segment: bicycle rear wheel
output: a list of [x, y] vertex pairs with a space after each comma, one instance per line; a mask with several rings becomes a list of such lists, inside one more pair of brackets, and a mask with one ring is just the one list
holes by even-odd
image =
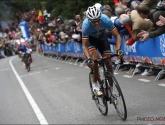
[[90, 72], [89, 77], [89, 82], [92, 96], [93, 100], [94, 100], [97, 107], [101, 113], [102, 115], [106, 116], [108, 112], [108, 106], [107, 101], [104, 95], [100, 97], [96, 96], [93, 91], [92, 86], [92, 75]]
[[26, 61], [27, 69], [28, 73], [30, 70], [30, 57], [27, 57], [27, 61], [26, 59], [27, 63]]
[[110, 103], [111, 103], [113, 104], [115, 108], [117, 113], [122, 120], [126, 120], [127, 118], [127, 110], [123, 94], [121, 89], [118, 83], [118, 82], [115, 77], [112, 73], [108, 72], [108, 77], [111, 77], [113, 82], [113, 91], [112, 93], [110, 89], [110, 96], [109, 94], [110, 98]]

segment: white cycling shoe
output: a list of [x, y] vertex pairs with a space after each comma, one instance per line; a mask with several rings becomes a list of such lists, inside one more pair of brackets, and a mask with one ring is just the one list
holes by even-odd
[[100, 96], [104, 95], [103, 94], [100, 90], [99, 85], [97, 84], [92, 84], [93, 91], [95, 95]]

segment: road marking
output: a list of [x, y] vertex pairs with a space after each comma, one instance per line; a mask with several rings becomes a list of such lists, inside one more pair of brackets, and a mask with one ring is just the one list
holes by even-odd
[[48, 69], [44, 71], [47, 71], [56, 70], [54, 69], [58, 70], [60, 68], [56, 67], [58, 68]]
[[[68, 78], [65, 78], [62, 80], [58, 78], [51, 79], [52, 81], [56, 81], [56, 80], [60, 82], [56, 82], [56, 84], [60, 84], [60, 83], [66, 83], [66, 82], [70, 81], [76, 78], [75, 77], [68, 77]], [[59, 80], [60, 80], [60, 81]]]
[[165, 87], [165, 84], [163, 83], [161, 83], [157, 85]]
[[150, 82], [152, 80], [142, 79], [138, 79], [139, 81], [146, 82]]
[[37, 72], [31, 73], [28, 75], [32, 75], [41, 73], [41, 71]]
[[32, 108], [36, 115], [41, 125], [42, 124], [48, 124], [48, 123], [41, 111], [35, 101], [26, 87], [22, 80], [19, 76], [14, 67], [12, 63], [12, 61], [15, 57], [11, 59], [10, 60], [10, 65], [16, 77], [20, 84], [20, 85], [22, 88], [29, 102], [32, 107]]
[[123, 75], [123, 77], [128, 78], [132, 78], [132, 76], [128, 75]]
[[120, 74], [115, 72], [114, 71], [114, 75]]
[[32, 69], [40, 69], [48, 67], [53, 67], [55, 65], [48, 65], [50, 66], [46, 66], [35, 68]]

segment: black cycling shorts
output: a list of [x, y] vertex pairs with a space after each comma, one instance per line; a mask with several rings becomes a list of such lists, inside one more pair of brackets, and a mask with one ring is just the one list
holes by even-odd
[[99, 36], [101, 37], [96, 38], [89, 36], [89, 40], [88, 49], [90, 53], [92, 50], [98, 50], [103, 57], [105, 56], [109, 56], [111, 53], [110, 46], [108, 42], [108, 38], [106, 32], [104, 32]]

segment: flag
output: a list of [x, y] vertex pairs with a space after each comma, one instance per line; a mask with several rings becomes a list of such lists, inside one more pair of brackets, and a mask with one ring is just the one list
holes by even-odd
[[41, 10], [39, 10], [38, 16], [38, 20], [40, 24], [44, 24], [44, 20], [43, 15]]

